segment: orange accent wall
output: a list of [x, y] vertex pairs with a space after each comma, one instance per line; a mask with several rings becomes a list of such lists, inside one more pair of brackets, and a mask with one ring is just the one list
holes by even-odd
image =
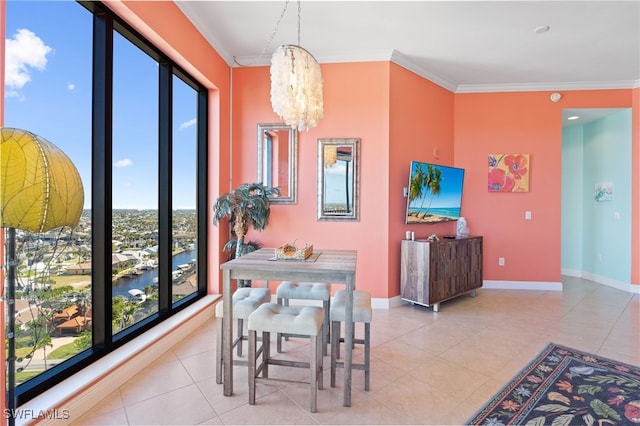
[[[370, 291], [374, 297], [388, 298], [387, 282], [389, 255], [387, 245], [389, 232], [388, 181], [389, 118], [388, 114], [389, 92], [389, 63], [382, 62], [322, 65], [324, 104], [324, 117], [316, 128], [298, 134], [298, 203], [294, 205], [273, 205], [269, 227], [263, 232], [250, 231], [248, 238], [262, 242], [264, 247], [276, 247], [299, 238], [313, 244], [316, 249], [329, 248], [352, 249], [358, 250], [357, 285]], [[232, 187], [257, 180], [256, 168], [257, 124], [282, 122], [272, 111], [270, 103], [270, 82], [269, 67], [233, 67], [232, 106], [232, 156], [233, 160]], [[360, 205], [361, 216], [359, 222], [317, 222], [317, 142], [319, 138], [361, 138]]]
[[[456, 94], [454, 134], [455, 165], [466, 169], [463, 203], [471, 232], [484, 235], [484, 278], [490, 280], [545, 282], [560, 282], [561, 164], [561, 113], [563, 108], [615, 108], [632, 106], [631, 90], [587, 90], [565, 92], [560, 102], [554, 103], [549, 100], [550, 92], [536, 92]], [[487, 158], [490, 153], [530, 153], [530, 193], [489, 193], [487, 189]], [[532, 211], [532, 220], [525, 220], [525, 211]], [[505, 266], [498, 266], [498, 257], [505, 257]], [[637, 147], [639, 137], [636, 131], [633, 143]], [[633, 224], [637, 228], [638, 216], [634, 214]], [[633, 168], [638, 168], [638, 158], [634, 158]], [[637, 194], [638, 182], [636, 172], [634, 182]], [[635, 247], [639, 243], [636, 234]]]
[[[388, 197], [389, 203], [389, 229], [388, 248], [389, 252], [388, 287], [388, 297], [400, 295], [400, 240], [405, 238], [405, 231], [409, 230], [413, 231], [417, 239], [426, 238], [433, 233], [439, 235], [455, 233], [455, 222], [435, 224], [405, 224], [407, 198], [403, 197], [403, 188], [408, 187], [410, 162], [413, 160], [448, 165], [453, 165], [454, 155], [453, 143], [454, 97], [453, 93], [394, 63], [390, 63], [389, 126], [389, 166], [388, 170], [389, 188]], [[463, 214], [467, 211], [463, 205]]]

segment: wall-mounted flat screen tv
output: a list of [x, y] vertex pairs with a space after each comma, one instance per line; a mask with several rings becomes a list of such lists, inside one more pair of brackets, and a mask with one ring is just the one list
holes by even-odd
[[464, 169], [447, 166], [416, 161], [412, 161], [410, 170], [405, 224], [428, 223], [436, 223], [457, 220], [461, 215], [461, 205], [464, 175]]

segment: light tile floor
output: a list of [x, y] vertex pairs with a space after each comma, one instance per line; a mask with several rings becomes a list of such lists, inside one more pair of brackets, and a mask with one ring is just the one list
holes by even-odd
[[[342, 374], [339, 370], [336, 389], [329, 386], [329, 357], [325, 357], [325, 389], [318, 392], [318, 413], [309, 412], [309, 388], [258, 386], [256, 406], [248, 406], [246, 367], [234, 367], [234, 396], [224, 398], [221, 385], [215, 384], [215, 319], [183, 340], [76, 421], [73, 425], [103, 425], [324, 424], [462, 424], [512, 377], [549, 343], [553, 342], [640, 366], [640, 296], [582, 279], [563, 277], [563, 292], [479, 289], [475, 298], [466, 295], [441, 304], [438, 314], [429, 308], [407, 304], [390, 310], [375, 310], [372, 325], [372, 359], [371, 388], [368, 393], [363, 390], [363, 371], [353, 371], [352, 407], [342, 407]], [[308, 358], [308, 344], [301, 338], [284, 343], [287, 355]], [[288, 369], [282, 374], [305, 375], [304, 370]], [[362, 349], [356, 346], [354, 362], [362, 359]], [[271, 370], [272, 376], [279, 374], [278, 370]]]

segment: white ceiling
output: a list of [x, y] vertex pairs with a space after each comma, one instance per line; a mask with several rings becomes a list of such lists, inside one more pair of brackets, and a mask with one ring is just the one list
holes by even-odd
[[[303, 0], [301, 4], [301, 45], [313, 54], [320, 63], [391, 60], [454, 92], [473, 92], [535, 90], [557, 90], [640, 87], [640, 0], [614, 1], [316, 1]], [[229, 64], [267, 65], [273, 51], [279, 44], [298, 44], [297, 29], [298, 1], [289, 1], [287, 10], [274, 34], [279, 19], [284, 9], [285, 1], [179, 1], [175, 2]], [[551, 27], [547, 33], [537, 34], [533, 29], [545, 25]]]

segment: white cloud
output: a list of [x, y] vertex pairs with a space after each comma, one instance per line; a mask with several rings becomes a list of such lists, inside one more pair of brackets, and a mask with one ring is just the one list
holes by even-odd
[[127, 158], [116, 161], [114, 164], [115, 167], [118, 168], [128, 167], [132, 165], [134, 163], [129, 159], [128, 160]]
[[67, 88], [70, 92], [71, 91], [75, 90], [75, 84], [71, 83], [70, 83], [67, 84]]
[[194, 118], [185, 122], [180, 125], [180, 130], [182, 130], [192, 126], [196, 124], [197, 122], [196, 118]]
[[52, 51], [51, 47], [45, 45], [43, 41], [32, 32], [26, 29], [21, 29], [11, 38], [5, 40], [6, 52], [5, 85], [12, 89], [20, 89], [31, 80], [30, 68], [34, 68], [41, 71], [45, 69], [47, 62], [47, 55]]
[[24, 95], [22, 95], [18, 92], [14, 90], [7, 90], [5, 93], [5, 97], [8, 98], [17, 98], [21, 101], [24, 101], [25, 99]]

